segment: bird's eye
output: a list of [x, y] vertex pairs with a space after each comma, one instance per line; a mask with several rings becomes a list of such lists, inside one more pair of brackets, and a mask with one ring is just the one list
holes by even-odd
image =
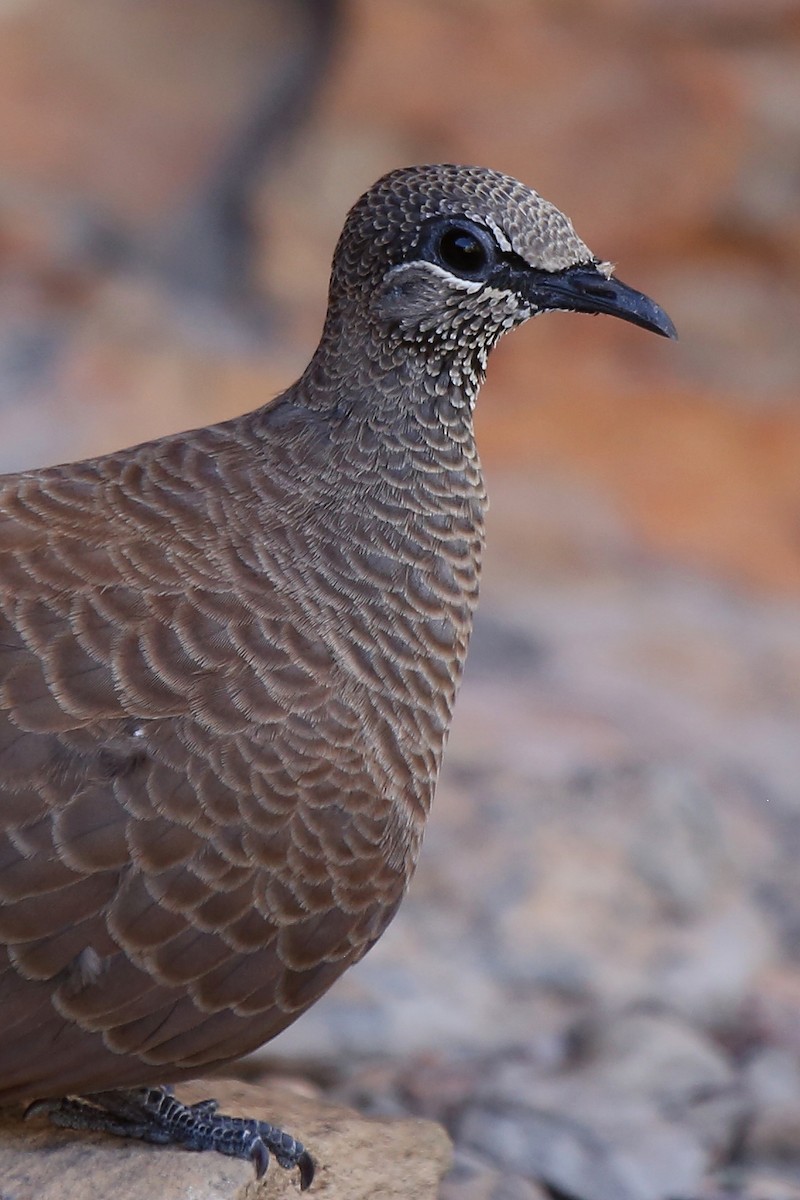
[[483, 274], [489, 264], [489, 253], [487, 247], [475, 232], [462, 226], [449, 226], [440, 235], [437, 246], [438, 255], [443, 265], [456, 274], [470, 278], [478, 278]]

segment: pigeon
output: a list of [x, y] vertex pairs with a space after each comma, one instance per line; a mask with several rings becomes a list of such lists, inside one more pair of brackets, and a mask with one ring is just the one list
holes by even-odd
[[490, 352], [502, 335], [534, 316], [552, 310], [609, 314], [671, 339], [675, 328], [658, 304], [624, 284], [584, 244], [565, 215], [522, 183], [490, 169], [427, 164], [395, 170], [376, 183], [350, 210], [334, 255], [327, 313], [319, 345], [299, 381], [254, 412], [86, 461], [0, 477], [0, 1104], [28, 1099], [55, 1124], [248, 1157], [262, 1175], [271, 1156], [310, 1185], [314, 1161], [300, 1141], [264, 1122], [219, 1114], [213, 1101], [184, 1106], [168, 1087], [254, 1051], [295, 1020], [377, 941], [396, 912], [414, 871], [461, 679], [478, 595], [486, 500], [472, 418]]

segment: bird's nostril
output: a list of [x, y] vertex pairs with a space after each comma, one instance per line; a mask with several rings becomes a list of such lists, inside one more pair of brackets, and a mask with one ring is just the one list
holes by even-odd
[[597, 283], [590, 283], [583, 285], [582, 290], [586, 295], [604, 299], [608, 299], [614, 296], [615, 292], [613, 286], [607, 284]]

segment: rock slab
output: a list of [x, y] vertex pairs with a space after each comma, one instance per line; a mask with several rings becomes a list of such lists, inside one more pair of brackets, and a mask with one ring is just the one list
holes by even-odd
[[[128, 1200], [278, 1200], [300, 1195], [297, 1174], [284, 1171], [272, 1163], [264, 1179], [256, 1182], [251, 1164], [210, 1153], [196, 1153], [123, 1141], [109, 1136], [56, 1129], [39, 1122], [23, 1123], [17, 1113], [0, 1114], [0, 1200], [99, 1200], [117, 1195]], [[443, 1129], [432, 1122], [418, 1119], [368, 1120], [346, 1109], [325, 1104], [287, 1087], [258, 1087], [218, 1079], [181, 1085], [178, 1095], [189, 1103], [214, 1095], [224, 1112], [258, 1118], [277, 1124], [303, 1140], [315, 1158], [317, 1173], [308, 1200], [374, 1200], [435, 1200], [440, 1179], [451, 1163], [451, 1145]]]

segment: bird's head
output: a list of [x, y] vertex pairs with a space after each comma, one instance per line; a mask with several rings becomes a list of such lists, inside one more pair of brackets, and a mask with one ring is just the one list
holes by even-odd
[[564, 310], [613, 315], [667, 337], [676, 337], [672, 322], [658, 304], [614, 278], [611, 266], [596, 258], [576, 233], [569, 219], [550, 203], [513, 178], [488, 169], [445, 164], [403, 168], [386, 175], [359, 199], [349, 214], [334, 256], [329, 318], [340, 334], [344, 314], [383, 352], [402, 343], [405, 353], [440, 376], [444, 369], [456, 385], [478, 388], [489, 352], [503, 333], [540, 312]]

